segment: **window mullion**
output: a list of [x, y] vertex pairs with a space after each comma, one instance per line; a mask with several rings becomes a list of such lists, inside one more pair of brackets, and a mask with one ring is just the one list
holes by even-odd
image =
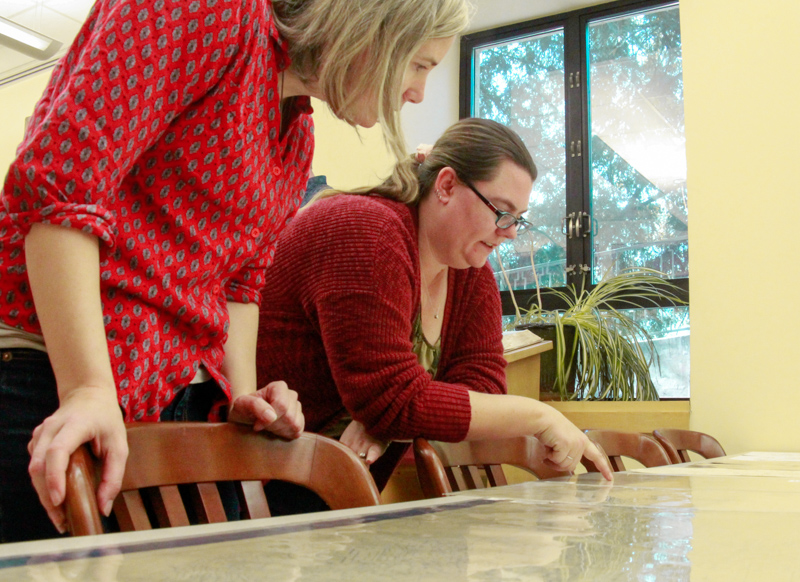
[[[583, 81], [580, 91], [581, 105], [581, 131], [584, 147], [581, 167], [582, 175], [582, 200], [583, 210], [587, 217], [586, 224], [589, 233], [583, 240], [583, 264], [592, 269], [594, 222], [592, 205], [591, 182], [591, 139], [590, 100], [591, 81], [588, 63], [588, 16], [583, 15], [577, 18], [578, 22], [579, 42], [580, 47], [579, 64]], [[585, 272], [587, 285], [592, 282], [592, 271]]]
[[584, 213], [589, 213], [589, 199], [586, 163], [588, 147], [584, 120], [587, 109], [585, 99], [586, 75], [582, 57], [585, 53], [583, 37], [580, 20], [576, 15], [565, 21], [565, 64], [566, 156], [566, 215], [565, 226], [567, 231], [566, 254], [567, 284], [574, 283], [579, 286], [584, 271], [583, 264], [590, 267], [588, 259], [591, 255], [590, 238], [583, 237], [585, 222]]

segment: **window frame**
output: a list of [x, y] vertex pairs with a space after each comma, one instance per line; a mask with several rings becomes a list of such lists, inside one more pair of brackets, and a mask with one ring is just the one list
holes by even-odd
[[[573, 161], [566, 150], [566, 199], [565, 214], [585, 212], [591, 213], [591, 174], [589, 150], [590, 138], [589, 96], [587, 88], [588, 70], [587, 40], [589, 23], [611, 17], [618, 17], [644, 10], [680, 5], [678, 0], [619, 0], [612, 2], [463, 35], [460, 40], [459, 89], [459, 119], [472, 115], [475, 64], [473, 58], [475, 49], [496, 43], [503, 43], [557, 29], [564, 30], [565, 144], [581, 139], [584, 155]], [[592, 268], [592, 237], [566, 238], [566, 265], [588, 265]], [[568, 287], [592, 289], [591, 270], [587, 273], [567, 272], [566, 281]], [[513, 292], [520, 306], [530, 305], [536, 296], [536, 289], [518, 289]], [[503, 315], [515, 315], [514, 305], [510, 291], [501, 291]], [[683, 291], [681, 300], [689, 303], [689, 277], [669, 280]], [[543, 309], [557, 309], [561, 307], [554, 294], [542, 293]], [[579, 87], [569, 88], [569, 73], [579, 73], [581, 82]], [[651, 307], [675, 307], [672, 302], [664, 302]]]

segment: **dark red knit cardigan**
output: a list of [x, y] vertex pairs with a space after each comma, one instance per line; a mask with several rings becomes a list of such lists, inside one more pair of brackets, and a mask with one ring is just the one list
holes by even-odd
[[445, 441], [464, 440], [472, 417], [467, 390], [501, 394], [506, 392], [499, 294], [489, 264], [480, 269], [450, 269], [448, 298], [444, 314], [440, 364], [435, 380], [419, 365], [411, 343], [412, 326], [420, 306], [420, 285], [415, 208], [376, 197], [340, 195], [314, 204], [295, 218], [280, 238], [273, 266], [268, 269], [262, 297], [257, 360], [259, 387], [273, 380], [283, 380], [299, 393], [306, 419], [306, 430], [318, 432], [346, 410], [374, 436], [384, 440], [410, 439], [419, 436]]

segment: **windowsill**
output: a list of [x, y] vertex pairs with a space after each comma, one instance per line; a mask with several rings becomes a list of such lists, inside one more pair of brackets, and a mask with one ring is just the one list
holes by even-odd
[[562, 413], [581, 429], [596, 428], [603, 428], [634, 432], [651, 432], [655, 429], [668, 427], [688, 429], [691, 405], [689, 400], [666, 400], [664, 401], [628, 401], [624, 402], [586, 401], [547, 401], [546, 403]]

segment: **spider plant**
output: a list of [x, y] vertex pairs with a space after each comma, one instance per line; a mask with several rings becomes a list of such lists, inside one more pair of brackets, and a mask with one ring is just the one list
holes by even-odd
[[[658, 306], [665, 299], [674, 304], [686, 303], [680, 297], [680, 288], [666, 281], [662, 272], [645, 268], [628, 268], [613, 276], [608, 271], [601, 281], [591, 289], [567, 287], [565, 291], [550, 289], [543, 291], [555, 296], [566, 305], [565, 309], [543, 310], [540, 303], [527, 310], [520, 310], [514, 325], [542, 323], [554, 325], [556, 334], [556, 379], [554, 388], [562, 399], [611, 400], [658, 400], [658, 394], [650, 376], [650, 368], [653, 363], [658, 367], [660, 363], [652, 338], [646, 329], [621, 310]], [[573, 365], [577, 366], [578, 388], [573, 392], [567, 383]], [[564, 334], [565, 325], [575, 328], [574, 340], [567, 346]]]

